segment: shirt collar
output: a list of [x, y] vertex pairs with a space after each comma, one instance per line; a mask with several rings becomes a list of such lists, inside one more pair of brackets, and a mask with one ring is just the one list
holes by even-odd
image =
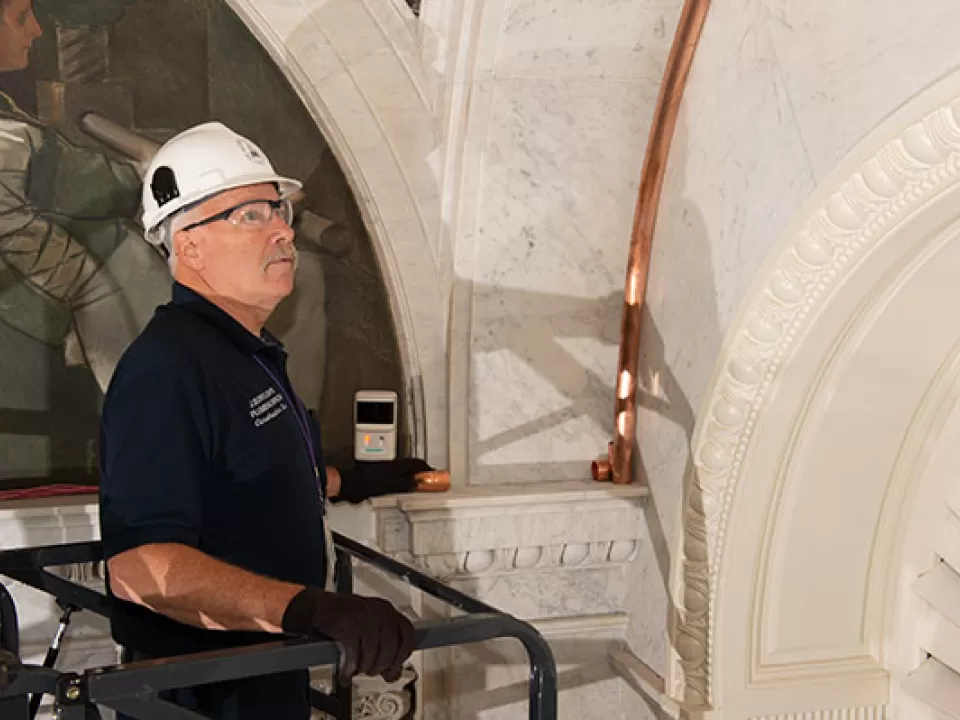
[[267, 330], [263, 328], [261, 338], [254, 335], [225, 311], [202, 295], [178, 282], [174, 282], [172, 294], [172, 304], [177, 306], [200, 317], [214, 325], [242, 350], [251, 354], [262, 352], [278, 352], [283, 358], [286, 354], [283, 344]]

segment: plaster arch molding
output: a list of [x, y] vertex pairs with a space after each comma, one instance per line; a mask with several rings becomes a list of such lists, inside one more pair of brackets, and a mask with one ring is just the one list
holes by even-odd
[[792, 223], [762, 270], [725, 341], [698, 423], [692, 449], [696, 471], [685, 494], [683, 529], [671, 580], [678, 610], [668, 688], [693, 717], [730, 720], [929, 720], [959, 716], [960, 684], [960, 500], [960, 359], [960, 77], [958, 73], [916, 97], [867, 137], [824, 183]]
[[444, 296], [445, 253], [440, 246], [440, 215], [438, 182], [431, 158], [438, 146], [437, 126], [424, 89], [428, 84], [419, 61], [413, 14], [401, 0], [226, 0], [276, 62], [319, 126], [352, 187], [381, 266], [397, 330], [407, 393], [406, 401], [414, 453], [427, 453], [433, 464], [446, 465]]

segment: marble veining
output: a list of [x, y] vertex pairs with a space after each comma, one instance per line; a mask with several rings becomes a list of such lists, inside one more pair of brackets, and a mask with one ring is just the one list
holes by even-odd
[[[604, 449], [612, 426], [612, 377], [606, 364], [582, 359], [584, 344], [614, 353], [619, 332], [620, 293], [645, 133], [656, 92], [652, 83], [514, 78], [496, 82], [475, 238], [478, 249], [473, 268], [470, 482], [497, 483], [508, 479], [544, 481], [587, 477], [590, 461]], [[580, 348], [564, 347], [560, 339], [580, 344]]]
[[625, 78], [659, 83], [682, 3], [677, 0], [592, 0], [574, 3], [557, 0], [514, 0], [509, 5], [504, 21], [496, 64], [498, 73], [504, 75], [527, 75]]
[[758, 13], [757, 24], [768, 33], [818, 181], [822, 181], [863, 136], [912, 96], [960, 65], [960, 50], [953, 31], [960, 19], [960, 5], [950, 0], [926, 0], [921, 4], [887, 0], [878, 0], [868, 3], [796, 3], [785, 0], [765, 0]]

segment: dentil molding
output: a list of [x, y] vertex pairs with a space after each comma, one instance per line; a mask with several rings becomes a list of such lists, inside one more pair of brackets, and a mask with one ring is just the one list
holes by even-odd
[[884, 706], [873, 706], [871, 707], [863, 707], [813, 711], [805, 712], [752, 717], [747, 720], [884, 720], [888, 717]]

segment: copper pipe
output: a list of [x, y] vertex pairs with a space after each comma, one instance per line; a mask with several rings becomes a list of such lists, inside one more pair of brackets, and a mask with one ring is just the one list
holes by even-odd
[[443, 470], [436, 470], [432, 471], [424, 471], [415, 475], [415, 480], [416, 484], [415, 489], [418, 492], [445, 492], [450, 490], [451, 484], [449, 471]]
[[686, 82], [711, 0], [685, 0], [665, 69], [646, 149], [632, 231], [627, 268], [618, 370], [616, 380], [615, 435], [611, 457], [593, 462], [592, 471], [595, 480], [604, 480], [612, 476], [613, 483], [624, 484], [632, 482], [632, 462], [635, 442], [637, 374], [642, 313], [647, 283], [652, 242], [667, 159]]

